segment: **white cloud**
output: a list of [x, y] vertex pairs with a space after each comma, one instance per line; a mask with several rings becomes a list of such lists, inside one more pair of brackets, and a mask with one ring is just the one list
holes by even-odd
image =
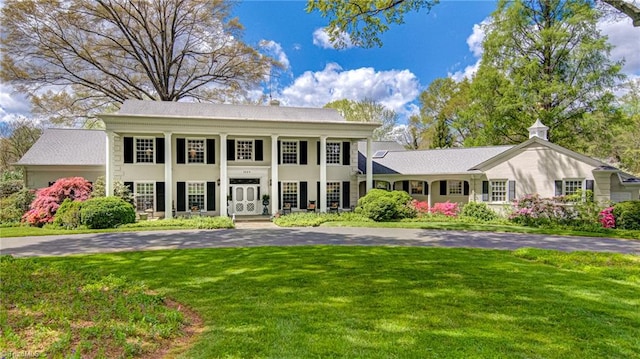
[[[322, 48], [327, 49], [335, 49], [334, 44], [330, 39], [330, 37], [325, 28], [317, 28], [313, 33], [313, 44]], [[344, 44], [345, 49], [353, 48], [355, 45], [351, 41], [350, 37], [347, 33], [343, 33], [340, 35], [340, 39]]]
[[609, 41], [614, 47], [611, 53], [611, 58], [616, 61], [625, 59], [625, 63], [622, 71], [628, 75], [640, 75], [640, 27], [634, 27], [630, 18], [625, 16], [614, 21], [602, 21], [597, 25], [603, 34], [609, 36]]
[[23, 95], [15, 92], [15, 90], [10, 85], [0, 84], [0, 121], [5, 122], [10, 121], [20, 116], [30, 117], [30, 104], [28, 99]]
[[419, 93], [419, 82], [416, 76], [408, 70], [400, 70], [378, 71], [369, 67], [350, 70], [343, 70], [337, 63], [330, 63], [321, 71], [314, 72], [308, 71], [295, 79], [293, 83], [282, 91], [283, 103], [289, 106], [314, 107], [321, 107], [329, 102], [342, 99], [358, 100], [371, 99], [378, 102], [402, 116], [411, 113], [415, 110], [411, 102], [415, 100]]
[[474, 64], [466, 66], [464, 70], [456, 71], [447, 75], [456, 81], [460, 81], [466, 78], [470, 79], [477, 71], [479, 67], [481, 58], [483, 53], [483, 49], [482, 45], [485, 38], [487, 26], [491, 23], [491, 18], [485, 18], [482, 22], [473, 26], [472, 33], [466, 40], [469, 49], [476, 61]]
[[264, 39], [259, 42], [259, 46], [263, 49], [265, 53], [274, 58], [283, 65], [286, 69], [290, 69], [290, 63], [288, 58], [281, 45], [273, 40], [264, 40]]

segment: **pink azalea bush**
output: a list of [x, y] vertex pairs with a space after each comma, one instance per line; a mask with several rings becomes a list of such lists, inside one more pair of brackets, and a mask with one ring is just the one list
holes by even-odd
[[603, 228], [615, 228], [616, 223], [615, 218], [613, 213], [614, 207], [610, 207], [603, 209], [599, 214], [599, 220]]
[[543, 198], [536, 194], [531, 195], [527, 195], [513, 202], [513, 210], [508, 218], [516, 223], [528, 226], [537, 226], [552, 223], [561, 223], [571, 218], [571, 213], [569, 209], [563, 205], [566, 201], [565, 197]]
[[85, 201], [90, 197], [92, 185], [85, 179], [81, 177], [70, 177], [57, 180], [54, 184], [49, 187], [39, 189], [36, 193], [36, 197], [31, 204], [30, 208], [24, 215], [22, 220], [34, 226], [41, 226], [47, 223], [53, 222], [55, 214], [62, 203], [67, 198], [78, 201]]
[[411, 202], [411, 206], [416, 212], [418, 216], [422, 216], [430, 213], [430, 211], [429, 204], [425, 201], [419, 201], [415, 199], [414, 198]]
[[452, 202], [447, 201], [443, 203], [435, 203], [430, 212], [433, 214], [438, 214], [443, 215], [449, 217], [457, 217], [460, 210], [459, 205], [457, 202], [450, 203]]

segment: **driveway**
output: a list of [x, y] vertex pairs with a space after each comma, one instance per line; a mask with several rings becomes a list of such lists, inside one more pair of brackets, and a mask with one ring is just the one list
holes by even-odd
[[570, 237], [507, 233], [425, 230], [417, 229], [358, 228], [332, 227], [303, 228], [250, 228], [227, 230], [187, 230], [89, 234], [34, 237], [10, 238], [0, 239], [0, 253], [18, 256], [57, 256], [77, 254], [166, 249], [277, 246], [322, 245], [392, 246], [441, 247], [458, 247], [511, 250], [523, 247], [530, 247], [568, 251], [590, 251], [627, 253], [640, 255], [640, 241], [620, 240], [604, 238]]

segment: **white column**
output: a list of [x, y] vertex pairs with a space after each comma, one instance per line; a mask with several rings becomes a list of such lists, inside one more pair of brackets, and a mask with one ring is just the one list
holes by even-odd
[[271, 185], [271, 195], [270, 193], [271, 201], [271, 215], [276, 214], [278, 211], [279, 196], [278, 189], [279, 174], [278, 161], [278, 135], [271, 135], [271, 177], [270, 181]]
[[319, 196], [320, 204], [320, 213], [326, 213], [328, 208], [327, 201], [327, 164], [326, 159], [327, 155], [326, 151], [327, 143], [327, 136], [321, 136], [320, 139], [320, 192]]
[[227, 134], [220, 134], [220, 192], [220, 197], [219, 201], [220, 215], [224, 217], [228, 216], [227, 207], [228, 184], [227, 163]]
[[106, 145], [105, 152], [106, 150], [105, 163], [105, 188], [106, 196], [110, 196], [113, 195], [114, 174], [113, 170], [114, 170], [113, 156], [114, 142], [115, 137], [113, 131], [106, 131]]
[[432, 205], [431, 197], [432, 199], [432, 191], [433, 193], [432, 184], [434, 182], [429, 181], [425, 181], [427, 182], [428, 189], [427, 202], [429, 206], [430, 209]]
[[367, 146], [366, 153], [367, 151], [366, 160], [366, 192], [369, 192], [373, 187], [373, 158], [372, 160], [373, 155], [372, 138], [368, 136], [367, 141]]
[[172, 157], [172, 132], [164, 132], [164, 139], [165, 145], [164, 152], [165, 162], [164, 166], [165, 198], [165, 219], [173, 218], [173, 192], [172, 169], [173, 164]]

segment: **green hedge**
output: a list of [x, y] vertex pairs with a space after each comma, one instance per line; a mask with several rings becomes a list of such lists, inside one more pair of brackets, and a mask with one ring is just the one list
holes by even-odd
[[416, 216], [416, 211], [409, 205], [412, 198], [407, 192], [401, 191], [388, 191], [380, 189], [372, 189], [363, 197], [358, 200], [358, 205], [355, 212], [363, 215], [375, 221], [380, 222], [394, 220], [399, 220], [405, 218], [412, 218]]
[[616, 228], [620, 229], [635, 230], [640, 230], [640, 201], [624, 201], [626, 202], [621, 202], [614, 205], [613, 215], [614, 215], [616, 224]]
[[135, 210], [133, 206], [120, 198], [113, 196], [107, 197], [99, 197], [87, 200], [83, 203], [80, 211], [81, 215], [81, 223], [91, 229], [115, 228], [121, 224], [135, 223]]
[[57, 227], [62, 227], [66, 229], [73, 229], [78, 228], [81, 224], [81, 209], [83, 202], [79, 201], [75, 201], [70, 199], [65, 199], [56, 212], [53, 224]]

